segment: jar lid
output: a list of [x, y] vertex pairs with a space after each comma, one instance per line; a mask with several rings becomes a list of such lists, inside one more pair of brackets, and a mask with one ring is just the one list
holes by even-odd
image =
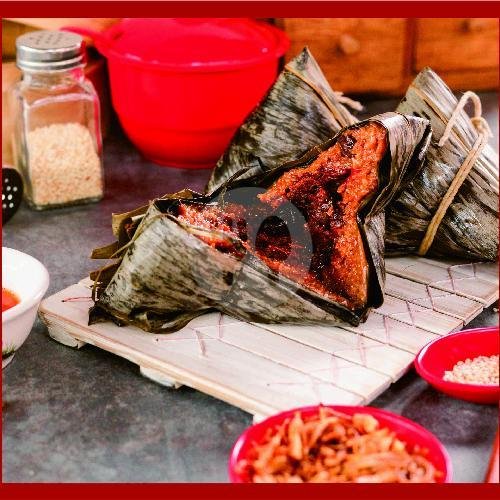
[[17, 60], [17, 65], [21, 70], [42, 71], [54, 71], [70, 69], [84, 64], [85, 60], [85, 44], [83, 38], [78, 34], [61, 31], [42, 30], [27, 33], [21, 36], [16, 39]]
[[160, 68], [180, 70], [207, 70], [230, 69], [236, 67], [260, 63], [269, 58], [275, 59], [282, 56], [288, 47], [288, 39], [285, 33], [267, 23], [244, 18], [169, 18], [147, 19], [129, 18], [122, 21], [109, 29], [95, 40], [99, 50], [109, 57], [120, 57], [134, 63], [152, 65]]

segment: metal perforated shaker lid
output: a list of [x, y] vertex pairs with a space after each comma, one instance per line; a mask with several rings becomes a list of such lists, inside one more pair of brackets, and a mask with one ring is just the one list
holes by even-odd
[[27, 33], [21, 36], [16, 39], [17, 59], [17, 65], [21, 70], [42, 71], [53, 71], [70, 69], [85, 63], [85, 44], [83, 38], [77, 34], [61, 31], [54, 31], [44, 30]]

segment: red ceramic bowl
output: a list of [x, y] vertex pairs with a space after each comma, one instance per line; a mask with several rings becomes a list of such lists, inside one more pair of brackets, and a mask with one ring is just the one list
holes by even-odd
[[[443, 472], [443, 476], [438, 482], [451, 482], [452, 476], [452, 466], [451, 461], [445, 448], [435, 436], [417, 423], [398, 415], [384, 410], [371, 407], [353, 406], [325, 405], [334, 410], [350, 415], [357, 413], [370, 414], [378, 420], [382, 427], [386, 427], [396, 432], [397, 437], [408, 445], [410, 449], [417, 445], [428, 450], [427, 458], [433, 463], [437, 470]], [[317, 414], [319, 406], [311, 406], [291, 410], [274, 415], [259, 423], [248, 428], [238, 439], [232, 449], [230, 456], [228, 467], [229, 478], [232, 483], [242, 483], [249, 482], [248, 478], [236, 472], [236, 464], [246, 456], [254, 443], [262, 441], [268, 428], [282, 424], [285, 419], [293, 417], [295, 411], [300, 411], [302, 415], [307, 416]]]
[[249, 19], [229, 18], [185, 19], [179, 18], [137, 19], [124, 19], [101, 34], [77, 26], [64, 29], [92, 37], [98, 50], [107, 58], [113, 107], [128, 137], [146, 158], [162, 165], [190, 168], [212, 168], [224, 151], [236, 130], [265, 94], [276, 79], [279, 59], [287, 50], [289, 43], [286, 33], [268, 24]]
[[500, 387], [451, 382], [443, 380], [444, 372], [452, 369], [457, 362], [469, 358], [473, 358], [481, 355], [488, 356], [499, 354], [499, 327], [491, 327], [466, 330], [440, 337], [426, 345], [418, 354], [415, 361], [415, 367], [420, 376], [437, 389], [453, 397], [477, 403], [496, 403], [500, 396]]

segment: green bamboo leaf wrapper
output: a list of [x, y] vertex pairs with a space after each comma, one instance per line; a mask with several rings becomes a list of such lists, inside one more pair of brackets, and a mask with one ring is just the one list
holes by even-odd
[[[384, 267], [384, 209], [399, 188], [401, 179], [408, 170], [417, 169], [424, 157], [431, 133], [427, 120], [394, 113], [386, 113], [343, 129], [334, 137], [310, 150], [298, 159], [287, 162], [267, 172], [251, 166], [210, 193], [204, 195], [187, 190], [155, 200], [150, 205], [121, 216], [115, 216], [115, 233], [123, 246], [119, 251], [112, 244], [104, 250], [94, 252], [95, 256], [116, 258], [120, 264], [113, 276], [95, 277], [95, 304], [90, 313], [90, 322], [112, 320], [119, 324], [135, 325], [149, 332], [171, 332], [179, 329], [195, 317], [208, 311], [217, 310], [241, 320], [268, 323], [304, 323], [337, 324], [343, 320], [355, 325], [364, 320], [371, 308], [382, 305], [385, 274]], [[379, 166], [379, 186], [358, 214], [358, 224], [367, 256], [369, 277], [368, 300], [364, 308], [352, 311], [343, 305], [312, 291], [273, 271], [259, 259], [241, 248], [244, 258], [222, 253], [208, 245], [195, 235], [201, 232], [211, 232], [177, 219], [171, 208], [180, 201], [187, 200], [208, 204], [224, 191], [246, 186], [268, 187], [282, 174], [293, 168], [307, 167], [319, 154], [334, 145], [343, 132], [351, 128], [362, 127], [371, 121], [379, 122], [387, 131], [388, 149]], [[221, 238], [221, 231], [213, 231]]]
[[[462, 110], [449, 138], [442, 147], [437, 145], [458, 102], [456, 97], [436, 73], [428, 68], [420, 73], [412, 83], [397, 110], [402, 113], [428, 119], [432, 125], [433, 136], [425, 162], [420, 170], [409, 173], [413, 178], [389, 206], [387, 212], [386, 243], [387, 252], [401, 254], [416, 252], [424, 236], [430, 221], [447, 191], [458, 170], [467, 156], [478, 136], [478, 132], [466, 112]], [[427, 255], [442, 257], [452, 256], [476, 260], [496, 260], [498, 256], [498, 154], [487, 144], [453, 200], [440, 224], [435, 237]]]
[[288, 161], [296, 158], [312, 147], [329, 139], [342, 128], [358, 121], [340, 101], [341, 97], [332, 90], [325, 77], [309, 50], [305, 48], [301, 54], [288, 63], [266, 97], [237, 131], [228, 148], [218, 162], [207, 185], [206, 192], [211, 192], [218, 188], [234, 174], [242, 169], [253, 168], [247, 176], [257, 172], [271, 170]]

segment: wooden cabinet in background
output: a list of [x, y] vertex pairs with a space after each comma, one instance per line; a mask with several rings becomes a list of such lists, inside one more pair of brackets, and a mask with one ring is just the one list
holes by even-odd
[[464, 18], [452, 19], [416, 19], [415, 30], [414, 68], [417, 72], [428, 65], [439, 73], [451, 87], [462, 90], [467, 89], [490, 89], [498, 87], [499, 33], [498, 19]]
[[[16, 38], [25, 33], [36, 30], [58, 30], [66, 26], [76, 26], [91, 29], [95, 31], [102, 31], [111, 26], [120, 20], [120, 18], [2, 18], [2, 59], [15, 59], [16, 55], [15, 42]], [[93, 39], [86, 38], [87, 45], [93, 45]]]
[[327, 18], [317, 19], [283, 19], [282, 26], [290, 37], [291, 45], [287, 55], [287, 61], [300, 52], [304, 46], [308, 46], [334, 89], [353, 93], [369, 93], [373, 92], [390, 93], [402, 87], [405, 70], [406, 48], [406, 19], [361, 19], [349, 18], [331, 19]]
[[368, 93], [394, 95], [402, 94], [415, 75], [425, 66], [429, 66], [439, 73], [451, 87], [458, 90], [471, 89], [496, 89], [498, 85], [498, 19], [458, 18], [451, 19], [359, 18], [286, 18], [277, 20], [277, 24], [288, 33], [292, 44], [285, 58], [290, 61], [305, 45], [309, 47], [321, 66], [333, 88], [348, 93]]

